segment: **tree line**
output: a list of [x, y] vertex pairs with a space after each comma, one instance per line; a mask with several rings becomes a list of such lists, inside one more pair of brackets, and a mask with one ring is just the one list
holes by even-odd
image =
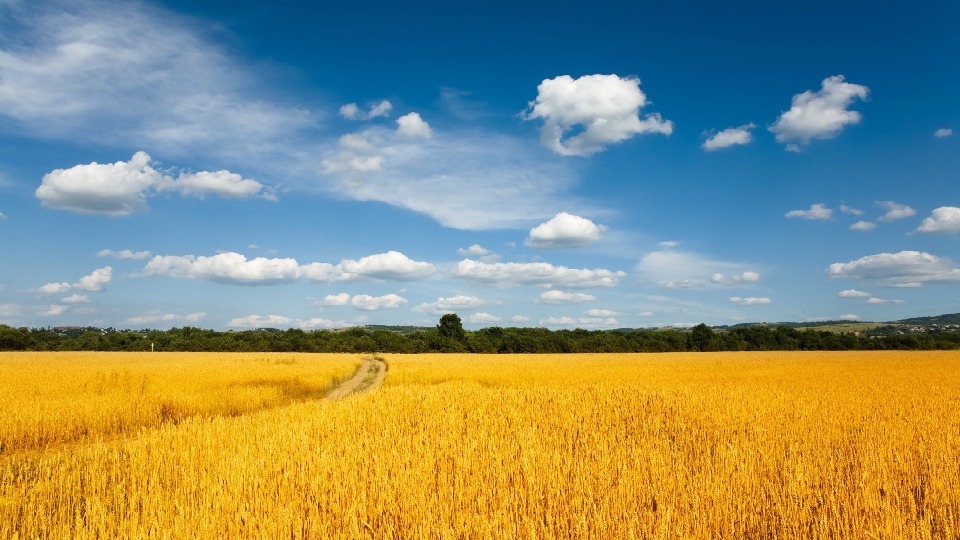
[[61, 330], [45, 328], [18, 328], [0, 325], [0, 351], [137, 351], [284, 352], [419, 353], [438, 352], [461, 353], [593, 353], [731, 351], [920, 350], [960, 349], [960, 333], [890, 335], [879, 337], [792, 328], [760, 326], [717, 330], [703, 324], [688, 330], [551, 330], [543, 328], [490, 327], [472, 331], [463, 330], [458, 316], [454, 315], [435, 327], [403, 333], [384, 329], [353, 328], [341, 330], [283, 330], [219, 331], [189, 327], [166, 330], [104, 330], [96, 328]]

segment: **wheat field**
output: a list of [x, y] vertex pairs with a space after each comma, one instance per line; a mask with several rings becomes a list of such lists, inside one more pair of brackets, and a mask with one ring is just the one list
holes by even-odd
[[357, 355], [216, 355], [0, 354], [0, 538], [772, 538], [955, 539], [960, 534], [960, 353], [955, 352], [851, 353], [722, 353], [606, 355], [384, 355], [390, 366], [385, 385], [373, 393], [337, 401], [315, 399], [359, 364]]

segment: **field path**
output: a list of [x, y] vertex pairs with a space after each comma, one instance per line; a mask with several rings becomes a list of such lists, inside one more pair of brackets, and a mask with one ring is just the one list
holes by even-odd
[[344, 381], [326, 394], [325, 398], [329, 400], [337, 400], [374, 390], [381, 385], [385, 379], [387, 370], [387, 364], [383, 359], [371, 356], [366, 358], [351, 378]]

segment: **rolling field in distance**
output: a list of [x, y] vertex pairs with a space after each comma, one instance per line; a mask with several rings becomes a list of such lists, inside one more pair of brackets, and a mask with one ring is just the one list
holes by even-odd
[[374, 393], [333, 402], [319, 399], [336, 381], [349, 375], [362, 358], [358, 355], [218, 354], [143, 355], [86, 353], [0, 354], [0, 534], [2, 538], [186, 537], [397, 538], [956, 538], [960, 525], [960, 352], [792, 352], [599, 355], [383, 355], [390, 366], [385, 385]]

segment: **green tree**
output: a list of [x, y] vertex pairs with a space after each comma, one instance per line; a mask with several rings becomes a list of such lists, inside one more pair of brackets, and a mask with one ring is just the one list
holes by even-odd
[[460, 317], [454, 313], [446, 314], [441, 317], [437, 327], [440, 337], [450, 339], [460, 342], [465, 341], [465, 334]]
[[703, 323], [702, 323], [692, 328], [691, 333], [691, 348], [695, 351], [709, 351], [712, 347], [714, 339], [714, 333], [713, 329]]

